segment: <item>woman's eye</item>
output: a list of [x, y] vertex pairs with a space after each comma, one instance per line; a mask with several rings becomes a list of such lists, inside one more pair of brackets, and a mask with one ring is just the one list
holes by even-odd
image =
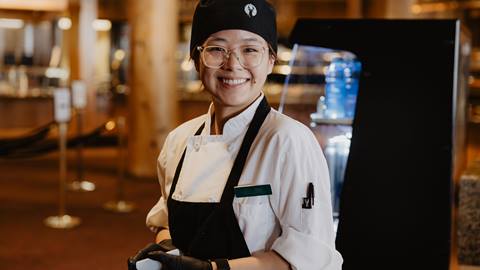
[[244, 53], [255, 53], [259, 52], [259, 49], [254, 47], [245, 47], [243, 50]]
[[225, 49], [221, 47], [207, 47], [207, 51], [210, 52], [214, 53], [213, 52], [217, 53], [220, 52], [225, 52]]

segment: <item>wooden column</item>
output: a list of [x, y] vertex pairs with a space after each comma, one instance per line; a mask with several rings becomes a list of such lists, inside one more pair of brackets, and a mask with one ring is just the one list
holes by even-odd
[[[79, 6], [78, 25], [78, 51], [79, 55], [78, 60], [79, 67], [78, 70], [79, 74], [78, 79], [82, 80], [86, 83], [87, 89], [87, 106], [85, 110], [85, 120], [86, 130], [95, 127], [99, 124], [99, 117], [96, 106], [95, 64], [95, 53], [96, 31], [92, 28], [92, 23], [97, 17], [97, 0], [83, 0], [77, 2], [81, 5]], [[73, 19], [76, 20], [75, 16]]]
[[131, 49], [132, 54], [131, 63], [131, 91], [129, 97], [128, 134], [128, 170], [131, 175], [139, 177], [150, 177], [156, 175], [156, 160], [165, 138], [168, 133], [176, 124], [177, 107], [176, 64], [175, 57], [177, 46], [178, 19], [177, 0], [128, 0], [129, 19], [132, 34]]

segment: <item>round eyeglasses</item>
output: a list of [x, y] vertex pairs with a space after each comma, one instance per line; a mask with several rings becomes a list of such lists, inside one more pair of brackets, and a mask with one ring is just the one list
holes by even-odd
[[200, 53], [202, 60], [206, 67], [213, 68], [219, 68], [225, 65], [232, 53], [238, 61], [242, 67], [247, 68], [254, 68], [260, 65], [266, 50], [265, 47], [253, 45], [245, 45], [232, 49], [228, 49], [224, 47], [220, 46], [198, 46], [197, 49]]

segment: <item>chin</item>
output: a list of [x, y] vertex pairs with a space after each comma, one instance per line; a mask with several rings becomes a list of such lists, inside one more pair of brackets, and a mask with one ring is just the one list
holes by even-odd
[[246, 107], [251, 103], [260, 95], [260, 91], [253, 93], [251, 89], [245, 90], [247, 89], [225, 89], [223, 90], [216, 93], [218, 94], [213, 95], [215, 100], [219, 105], [229, 107]]
[[233, 107], [237, 107], [245, 105], [248, 101], [244, 100], [246, 99], [236, 98], [222, 98], [218, 100], [220, 104], [220, 105], [224, 106]]

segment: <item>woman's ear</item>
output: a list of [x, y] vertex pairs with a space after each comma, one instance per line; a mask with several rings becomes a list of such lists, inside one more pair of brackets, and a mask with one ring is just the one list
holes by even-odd
[[272, 54], [270, 54], [268, 60], [269, 67], [268, 68], [268, 74], [271, 74], [273, 70], [274, 65], [276, 60], [276, 57]]
[[196, 71], [199, 72], [200, 72], [200, 66], [199, 59], [200, 58], [197, 57], [193, 58], [193, 59]]

